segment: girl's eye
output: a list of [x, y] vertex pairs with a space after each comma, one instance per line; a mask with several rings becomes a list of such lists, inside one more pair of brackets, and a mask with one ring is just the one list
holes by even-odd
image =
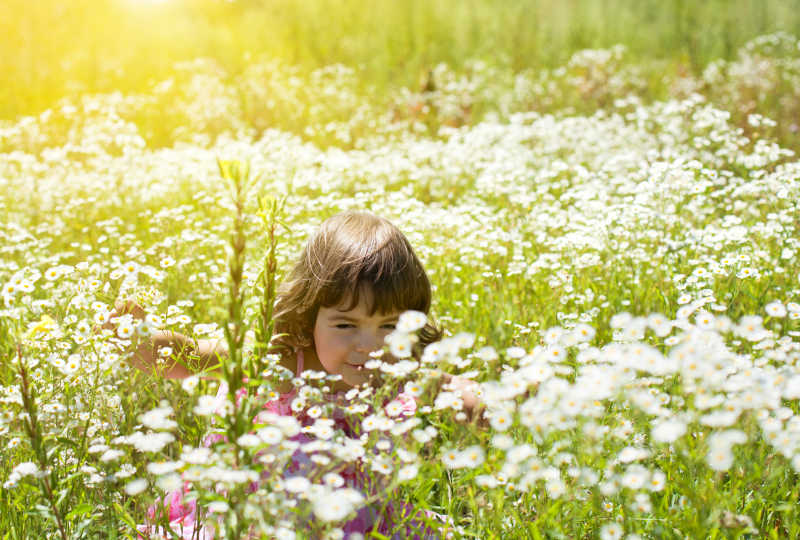
[[343, 329], [353, 328], [354, 326], [354, 325], [347, 323], [341, 323], [336, 325], [336, 328]]
[[384, 326], [382, 327], [393, 330], [396, 328], [396, 325], [393, 323], [389, 324], [382, 325]]

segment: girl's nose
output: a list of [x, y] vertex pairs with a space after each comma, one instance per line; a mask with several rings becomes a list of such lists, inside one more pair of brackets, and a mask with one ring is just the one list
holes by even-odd
[[381, 336], [371, 332], [364, 332], [359, 337], [359, 339], [356, 345], [356, 351], [360, 353], [367, 354], [381, 348], [383, 344], [383, 340]]

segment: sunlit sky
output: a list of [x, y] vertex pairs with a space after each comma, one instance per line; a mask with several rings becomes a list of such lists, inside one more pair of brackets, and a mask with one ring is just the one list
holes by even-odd
[[140, 5], [152, 5], [165, 4], [170, 2], [174, 0], [121, 0], [128, 4], [135, 5], [133, 6]]

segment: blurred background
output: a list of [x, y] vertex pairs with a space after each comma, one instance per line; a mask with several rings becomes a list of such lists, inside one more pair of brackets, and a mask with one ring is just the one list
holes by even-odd
[[[636, 66], [635, 78], [626, 73], [630, 88], [617, 88], [646, 100], [677, 96], [693, 91], [704, 93], [722, 107], [734, 101], [741, 123], [753, 112], [784, 118], [798, 111], [793, 89], [800, 75], [797, 50], [775, 52], [776, 48], [796, 49], [793, 39], [768, 42], [771, 65], [763, 66], [758, 58], [708, 69], [712, 61], [738, 61], [744, 45], [757, 36], [782, 32], [796, 39], [800, 34], [800, 1], [792, 0], [188, 0], [2, 0], [0, 12], [0, 121], [16, 121], [23, 115], [38, 115], [64, 98], [114, 92], [163, 96], [192, 60], [203, 59], [189, 71], [213, 73], [213, 84], [226, 86], [245, 122], [259, 131], [270, 124], [302, 133], [307, 123], [289, 109], [325, 102], [318, 92], [309, 90], [304, 97], [296, 94], [309, 85], [309, 73], [337, 63], [350, 68], [348, 91], [368, 102], [402, 88], [423, 92], [437, 89], [436, 66], [446, 65], [454, 78], [477, 65], [497, 69], [513, 85], [515, 73], [534, 74], [562, 66], [590, 71], [588, 84], [581, 81], [571, 103], [561, 97], [549, 104], [545, 88], [527, 108], [540, 111], [559, 110], [586, 112], [605, 105], [606, 94], [596, 92], [609, 82], [609, 69], [618, 75], [622, 66]], [[282, 70], [281, 81], [273, 80], [273, 88], [299, 87], [282, 112], [252, 114], [269, 95], [241, 91], [244, 82], [258, 89], [265, 71]], [[162, 133], [157, 113], [139, 108], [133, 118], [151, 145], [170, 144], [176, 140], [175, 129]], [[433, 123], [471, 123], [481, 118], [492, 96], [472, 97], [457, 120], [434, 118]], [[775, 129], [779, 141], [791, 147], [797, 145], [797, 126], [790, 122]], [[619, 43], [614, 53], [575, 60], [575, 52], [587, 49], [610, 49]], [[255, 65], [262, 67], [260, 77], [244, 76]], [[729, 83], [731, 74], [738, 76], [734, 89], [718, 90]], [[175, 101], [158, 98], [162, 108]], [[410, 100], [408, 108], [425, 106]], [[352, 106], [339, 116], [352, 116]], [[785, 64], [787, 53], [795, 64]]]
[[743, 43], [757, 35], [783, 30], [800, 34], [800, 1], [776, 0], [228, 0], [4, 0], [0, 4], [0, 78], [0, 118], [40, 112], [60, 97], [90, 92], [139, 91], [166, 77], [175, 63], [200, 57], [215, 59], [233, 77], [254, 57], [266, 56], [309, 68], [341, 63], [358, 68], [362, 79], [379, 86], [388, 84], [415, 85], [426, 68], [444, 61], [457, 70], [465, 60], [480, 58], [506, 64], [515, 70], [562, 64], [576, 50], [624, 44], [633, 55], [670, 59], [686, 69], [701, 70], [711, 59], [730, 58]]

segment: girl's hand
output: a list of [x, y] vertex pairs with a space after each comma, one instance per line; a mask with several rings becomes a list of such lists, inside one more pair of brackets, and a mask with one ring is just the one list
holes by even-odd
[[489, 425], [488, 421], [483, 415], [485, 407], [476, 394], [478, 384], [471, 380], [461, 377], [444, 374], [443, 381], [451, 390], [459, 393], [464, 405], [464, 411], [467, 415], [467, 422], [473, 422], [478, 428], [487, 428]]
[[142, 320], [146, 317], [146, 313], [142, 307], [133, 300], [117, 300], [115, 303], [115, 307], [110, 313], [105, 323], [99, 326], [95, 324], [92, 328], [93, 333], [97, 334], [104, 330], [111, 330], [112, 332], [116, 332], [116, 324], [112, 320], [122, 315], [131, 314], [135, 320]]
[[115, 330], [115, 324], [110, 321], [114, 318], [127, 314], [133, 315], [133, 319], [142, 320], [146, 317], [146, 313], [142, 307], [133, 300], [128, 299], [126, 300], [117, 300], [115, 304], [115, 308], [111, 313], [107, 321], [99, 329], [106, 329]]

